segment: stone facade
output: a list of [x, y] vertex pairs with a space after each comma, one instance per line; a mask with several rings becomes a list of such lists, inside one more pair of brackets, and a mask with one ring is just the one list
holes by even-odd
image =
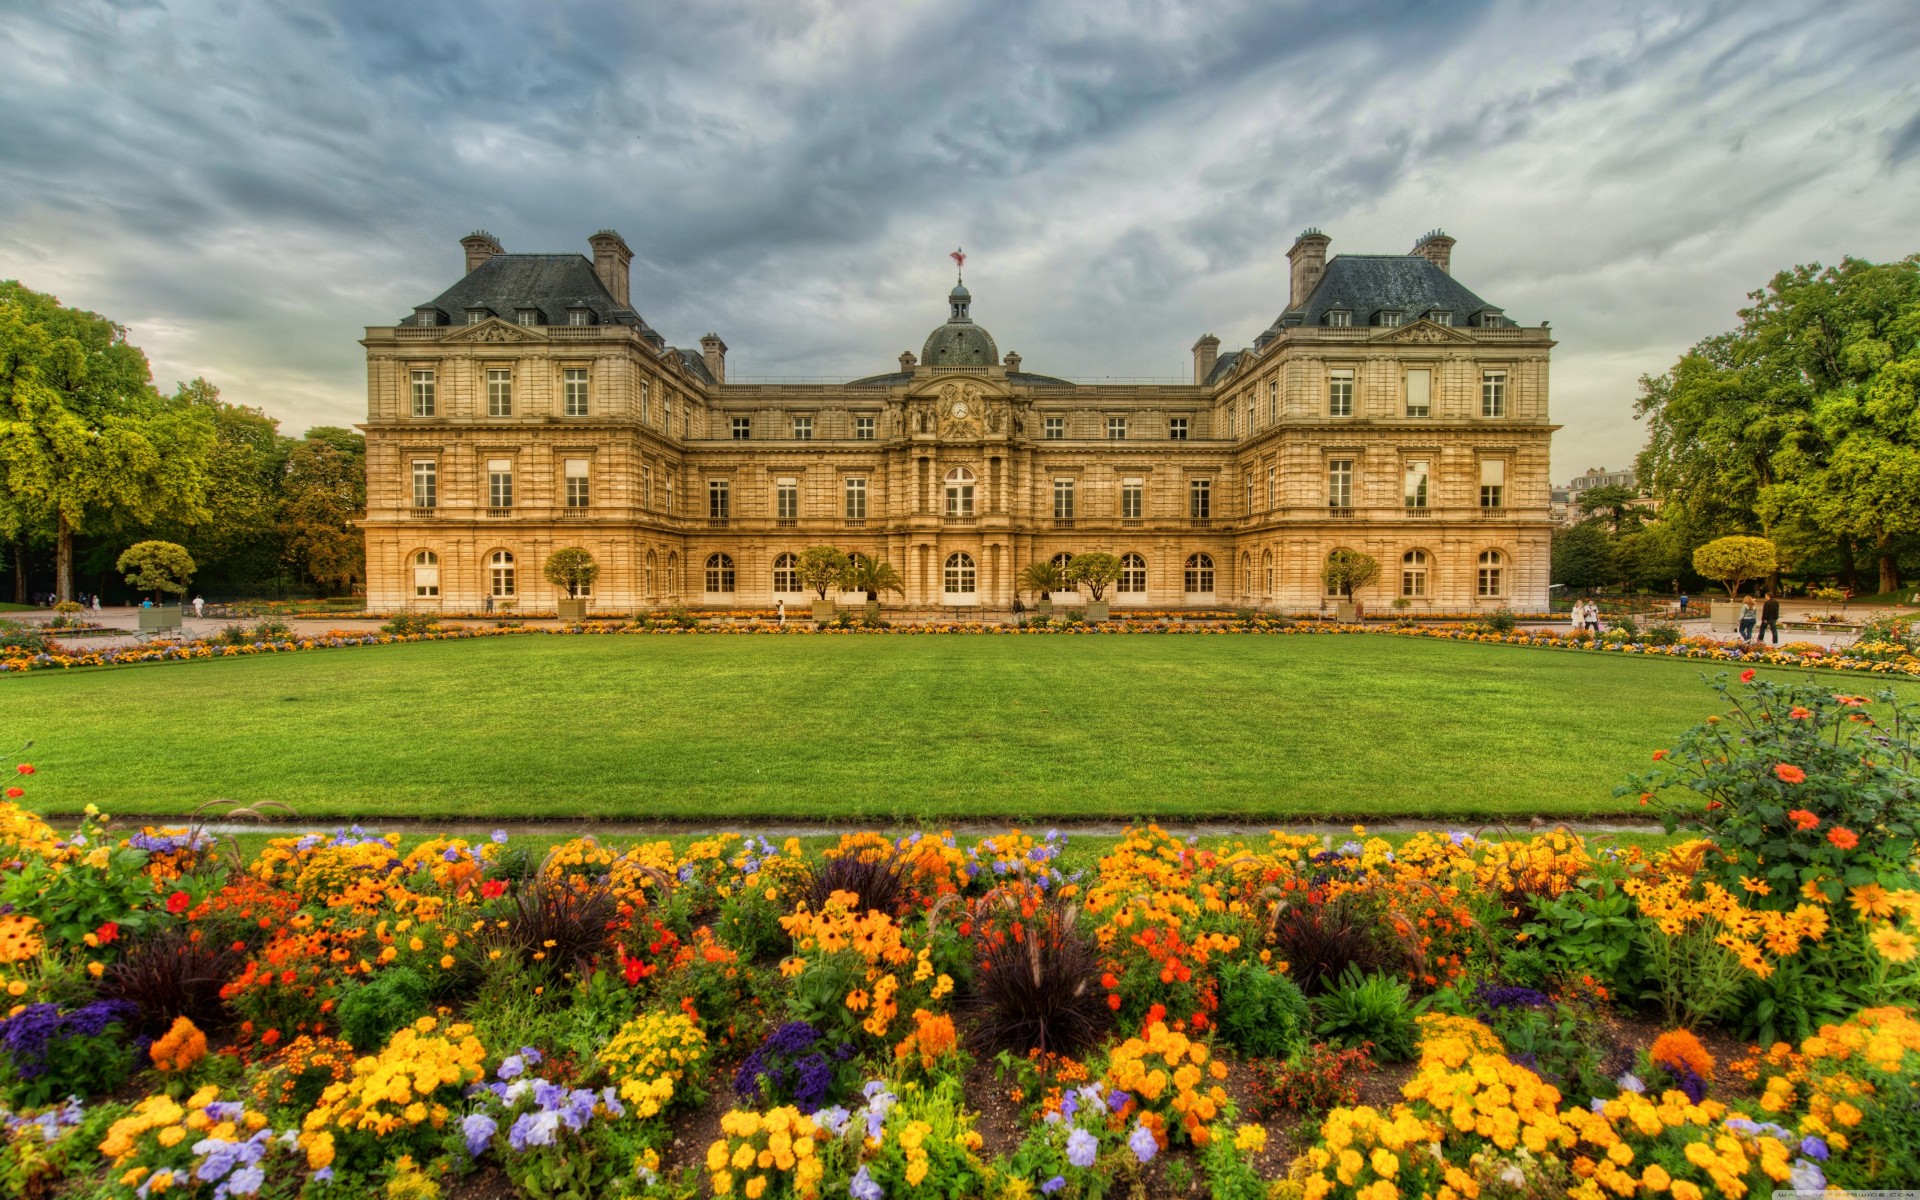
[[1377, 613], [1404, 594], [1415, 612], [1546, 608], [1550, 535], [1548, 331], [1519, 327], [1450, 279], [1451, 239], [1431, 234], [1411, 255], [1325, 257], [1326, 238], [1310, 230], [1294, 247], [1288, 310], [1249, 348], [1223, 355], [1211, 334], [1196, 343], [1193, 384], [1081, 385], [1026, 371], [972, 320], [965, 287], [948, 296], [949, 319], [893, 372], [837, 385], [725, 383], [725, 342], [709, 333], [698, 351], [671, 348], [629, 306], [626, 244], [604, 230], [583, 255], [507, 255], [484, 233], [465, 239], [469, 276], [402, 323], [368, 328], [368, 602], [373, 609], [481, 610], [487, 603], [548, 612], [562, 593], [541, 576], [552, 550], [582, 546], [602, 565], [591, 608], [608, 614], [671, 605], [805, 608], [786, 558], [819, 543], [890, 560], [906, 580], [908, 608], [1004, 613], [1028, 563], [1098, 549], [1122, 557], [1125, 573], [1109, 596], [1116, 610], [1245, 607], [1300, 613], [1331, 607], [1318, 576], [1327, 554], [1344, 546], [1378, 558], [1382, 576], [1358, 597]]

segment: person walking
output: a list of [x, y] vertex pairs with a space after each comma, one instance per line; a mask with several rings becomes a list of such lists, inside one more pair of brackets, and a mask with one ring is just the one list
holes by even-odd
[[1586, 628], [1597, 636], [1600, 631], [1600, 619], [1598, 606], [1596, 601], [1589, 599], [1585, 607], [1585, 622]]
[[784, 598], [777, 600], [776, 607], [776, 613], [779, 626], [784, 629], [786, 622], [786, 611]]
[[1679, 595], [1678, 600], [1678, 614], [1682, 619], [1686, 616], [1690, 600], [1690, 596], [1686, 592], [1682, 591]]
[[1747, 597], [1743, 601], [1738, 621], [1738, 636], [1742, 643], [1752, 642], [1758, 617], [1758, 610], [1752, 597]]
[[204, 598], [200, 595], [196, 595], [192, 603], [196, 619], [204, 616]]
[[1778, 624], [1780, 613], [1780, 603], [1771, 593], [1765, 593], [1762, 599], [1759, 624], [1756, 641], [1764, 641], [1770, 631], [1773, 643], [1776, 647], [1779, 643]]

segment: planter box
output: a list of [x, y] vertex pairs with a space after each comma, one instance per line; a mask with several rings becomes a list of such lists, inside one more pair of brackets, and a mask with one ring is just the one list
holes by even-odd
[[877, 622], [880, 618], [881, 605], [877, 599], [866, 600], [864, 607], [867, 620], [871, 622]]
[[1741, 605], [1738, 600], [1715, 600], [1710, 603], [1710, 629], [1717, 632], [1733, 632], [1737, 630]]
[[1050, 595], [1044, 595], [1036, 601], [1035, 612], [1040, 619], [1050, 620], [1053, 613], [1053, 604]]
[[837, 614], [837, 607], [834, 601], [829, 599], [814, 599], [811, 603], [812, 619], [818, 623], [825, 623], [833, 621]]
[[182, 627], [183, 609], [178, 605], [160, 605], [150, 608], [139, 608], [138, 613], [139, 619], [138, 628], [143, 631], [155, 630], [178, 629]]
[[1109, 602], [1105, 600], [1094, 601], [1090, 599], [1085, 606], [1085, 619], [1090, 622], [1106, 622], [1109, 618]]
[[1347, 601], [1339, 601], [1336, 606], [1336, 618], [1339, 623], [1346, 624], [1357, 623], [1359, 614], [1358, 606], [1355, 602]]
[[588, 603], [586, 599], [562, 599], [557, 601], [557, 615], [560, 620], [571, 621], [585, 620]]

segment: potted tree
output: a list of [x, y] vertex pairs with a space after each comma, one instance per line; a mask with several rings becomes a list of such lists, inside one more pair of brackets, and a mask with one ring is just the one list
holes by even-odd
[[569, 547], [554, 551], [545, 562], [544, 575], [549, 582], [566, 590], [568, 597], [557, 602], [559, 619], [573, 621], [584, 620], [588, 601], [580, 597], [581, 589], [590, 589], [601, 570], [590, 553], [583, 549]]
[[1117, 580], [1120, 569], [1119, 560], [1108, 552], [1089, 552], [1076, 556], [1071, 560], [1066, 573], [1070, 582], [1084, 586], [1088, 596], [1085, 612], [1086, 620], [1097, 623], [1107, 621], [1109, 614], [1109, 604], [1105, 597], [1105, 590]]
[[1036, 594], [1036, 612], [1041, 619], [1050, 619], [1052, 614], [1052, 591], [1067, 589], [1069, 581], [1060, 566], [1051, 561], [1036, 561], [1025, 568], [1020, 577], [1020, 586]]
[[892, 564], [863, 554], [852, 560], [844, 584], [846, 590], [864, 593], [866, 600], [866, 614], [869, 621], [878, 621], [880, 612], [880, 593], [891, 592], [905, 596], [904, 581]]
[[139, 609], [139, 628], [143, 631], [181, 628], [182, 610], [178, 603], [166, 604], [165, 595], [182, 596], [196, 567], [187, 550], [178, 544], [155, 540], [137, 543], [121, 554], [115, 565], [129, 584], [139, 590], [150, 592], [154, 604]]
[[836, 614], [835, 606], [828, 593], [843, 586], [851, 564], [847, 554], [831, 545], [818, 545], [802, 551], [798, 564], [798, 577], [803, 586], [817, 595], [812, 602], [812, 616], [817, 623], [825, 623], [833, 620]]
[[1339, 549], [1330, 554], [1322, 570], [1322, 581], [1327, 590], [1342, 597], [1337, 604], [1337, 619], [1342, 623], [1355, 623], [1360, 617], [1360, 609], [1354, 598], [1354, 591], [1370, 583], [1378, 576], [1380, 568], [1377, 560], [1361, 552]]
[[1727, 591], [1729, 599], [1710, 603], [1710, 626], [1714, 631], [1730, 632], [1737, 628], [1739, 608], [1737, 600], [1740, 588], [1748, 580], [1768, 577], [1779, 567], [1775, 545], [1766, 538], [1736, 535], [1720, 538], [1698, 547], [1693, 553], [1693, 565], [1698, 574], [1721, 584]]

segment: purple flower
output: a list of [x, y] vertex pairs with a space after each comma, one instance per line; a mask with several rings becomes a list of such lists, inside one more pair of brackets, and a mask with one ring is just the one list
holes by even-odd
[[490, 840], [495, 844], [504, 844], [508, 839], [508, 833], [503, 829], [495, 829], [490, 836]]
[[836, 1105], [821, 1109], [812, 1114], [812, 1119], [818, 1124], [826, 1128], [836, 1137], [844, 1132], [851, 1120], [852, 1113], [844, 1107]]
[[1826, 1179], [1823, 1172], [1816, 1164], [1805, 1159], [1796, 1159], [1790, 1169], [1789, 1184], [1795, 1191], [1824, 1191], [1826, 1187]]
[[557, 1112], [542, 1110], [520, 1114], [510, 1129], [509, 1139], [512, 1147], [516, 1152], [525, 1152], [529, 1147], [552, 1145], [557, 1136], [560, 1117]]
[[[34, 1079], [46, 1073], [50, 1054], [58, 1044], [73, 1038], [98, 1037], [134, 1013], [134, 1006], [120, 1001], [98, 1001], [64, 1014], [53, 1004], [30, 1004], [14, 1016], [0, 1020], [0, 1051], [8, 1055], [21, 1079]], [[76, 1053], [79, 1049], [60, 1046], [62, 1053]]]
[[1473, 994], [1476, 1002], [1484, 1008], [1499, 1010], [1518, 1008], [1544, 1008], [1551, 1004], [1550, 998], [1542, 992], [1522, 986], [1481, 983]]
[[871, 1179], [867, 1167], [863, 1165], [850, 1182], [849, 1193], [856, 1200], [881, 1200], [884, 1194], [880, 1185]]
[[1098, 1140], [1085, 1129], [1075, 1128], [1069, 1136], [1066, 1147], [1066, 1156], [1069, 1164], [1082, 1169], [1090, 1168], [1096, 1159], [1098, 1151]]
[[1151, 1161], [1158, 1151], [1157, 1142], [1151, 1130], [1143, 1124], [1137, 1124], [1127, 1143], [1138, 1160], [1143, 1165]]
[[1064, 1094], [1061, 1100], [1060, 1115], [1063, 1119], [1071, 1121], [1077, 1111], [1079, 1104], [1079, 1099], [1076, 1093], [1069, 1091]]
[[462, 1122], [462, 1133], [464, 1137], [467, 1152], [471, 1158], [477, 1158], [484, 1152], [497, 1130], [497, 1122], [490, 1116], [476, 1112], [465, 1117]]
[[1040, 1185], [1040, 1192], [1046, 1196], [1064, 1188], [1066, 1181], [1063, 1176], [1056, 1175]]
[[1623, 1091], [1638, 1094], [1645, 1094], [1645, 1084], [1636, 1076], [1630, 1073], [1625, 1073], [1618, 1079], [1618, 1086]]
[[264, 1181], [264, 1169], [256, 1164], [243, 1167], [233, 1173], [224, 1186], [228, 1195], [252, 1195], [258, 1192]]
[[513, 1080], [525, 1072], [526, 1066], [521, 1055], [511, 1055], [502, 1061], [497, 1072], [498, 1078], [502, 1080]]
[[1123, 1090], [1116, 1089], [1107, 1096], [1107, 1105], [1113, 1113], [1120, 1113], [1132, 1099], [1129, 1093]]
[[1812, 1135], [1808, 1135], [1800, 1142], [1799, 1150], [1808, 1158], [1823, 1162], [1828, 1160], [1830, 1153], [1827, 1144], [1819, 1137]]
[[320, 1169], [311, 1175], [311, 1182], [327, 1184], [332, 1182], [334, 1175], [332, 1167], [328, 1166]]

